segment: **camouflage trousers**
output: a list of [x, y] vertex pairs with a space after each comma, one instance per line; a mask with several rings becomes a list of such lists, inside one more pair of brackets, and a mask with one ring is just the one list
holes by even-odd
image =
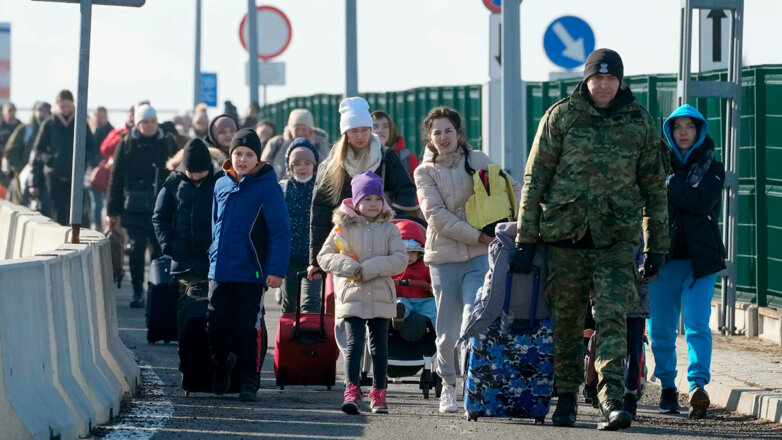
[[598, 397], [601, 402], [608, 398], [621, 399], [624, 393], [624, 361], [626, 354], [626, 313], [635, 302], [637, 295], [634, 278], [634, 264], [633, 243], [620, 242], [606, 249], [576, 249], [550, 246], [548, 251], [549, 267], [546, 289], [546, 293], [552, 304], [554, 348], [554, 366], [556, 386], [559, 393], [577, 392], [584, 379], [584, 346], [583, 331], [588, 301], [591, 292], [595, 310], [595, 324], [597, 333], [596, 368], [598, 375]]

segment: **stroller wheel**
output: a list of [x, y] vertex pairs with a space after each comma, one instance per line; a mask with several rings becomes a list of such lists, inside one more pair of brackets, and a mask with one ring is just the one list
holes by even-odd
[[478, 419], [478, 417], [477, 413], [466, 412], [467, 420], [470, 421], [477, 421]]

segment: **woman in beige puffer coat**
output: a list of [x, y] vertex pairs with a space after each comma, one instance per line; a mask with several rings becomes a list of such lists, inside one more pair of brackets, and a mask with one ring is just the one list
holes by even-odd
[[344, 320], [347, 337], [345, 356], [347, 382], [342, 410], [349, 414], [358, 414], [361, 391], [359, 387], [361, 360], [367, 327], [370, 335], [370, 348], [373, 366], [373, 389], [369, 396], [372, 413], [384, 413], [388, 411], [385, 401], [387, 358], [387, 341], [390, 319], [396, 315], [396, 296], [392, 276], [402, 272], [407, 266], [407, 252], [399, 231], [390, 221], [395, 214], [384, 200], [383, 180], [371, 171], [358, 173], [351, 181], [352, 198], [344, 200], [333, 216], [334, 229], [330, 233], [317, 257], [318, 264], [325, 272], [333, 274], [336, 309], [336, 317]]

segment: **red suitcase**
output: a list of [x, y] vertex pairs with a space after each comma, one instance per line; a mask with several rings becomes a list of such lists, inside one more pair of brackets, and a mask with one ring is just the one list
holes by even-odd
[[335, 383], [336, 377], [336, 364], [339, 354], [334, 335], [335, 318], [333, 314], [325, 312], [325, 282], [321, 283], [321, 313], [302, 313], [300, 305], [301, 283], [307, 271], [297, 272], [297, 307], [295, 313], [286, 313], [281, 315], [278, 324], [274, 357], [274, 370], [276, 378], [276, 384], [282, 389], [287, 385], [325, 385], [329, 391]]

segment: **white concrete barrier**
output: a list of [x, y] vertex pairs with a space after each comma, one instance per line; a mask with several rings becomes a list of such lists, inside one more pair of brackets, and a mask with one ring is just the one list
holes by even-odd
[[[0, 205], [0, 439], [74, 439], [89, 436], [92, 426], [109, 422], [119, 411], [121, 398], [131, 398], [139, 384], [140, 372], [130, 352], [119, 339], [109, 243], [101, 233], [82, 228], [80, 244], [68, 244], [71, 228], [60, 226], [40, 214], [2, 201]], [[38, 256], [22, 258], [34, 253]]]
[[[84, 419], [75, 413], [75, 406], [64, 391], [57, 374], [56, 360], [54, 356], [55, 344], [49, 326], [51, 311], [47, 303], [48, 292], [46, 260], [55, 260], [51, 257], [31, 258], [0, 261], [0, 271], [3, 281], [0, 293], [0, 359], [2, 366], [5, 398], [24, 424], [24, 428], [15, 427], [10, 430], [24, 432], [20, 438], [48, 439], [54, 437], [72, 439], [85, 434]], [[6, 421], [2, 420], [3, 430]]]

